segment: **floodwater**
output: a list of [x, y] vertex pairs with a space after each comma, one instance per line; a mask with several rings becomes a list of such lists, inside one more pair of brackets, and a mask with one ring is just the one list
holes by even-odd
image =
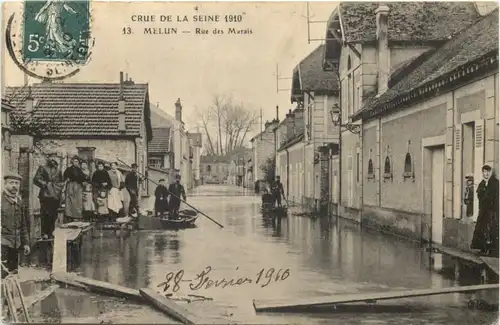
[[[255, 313], [252, 299], [283, 299], [315, 297], [329, 295], [397, 290], [435, 288], [458, 285], [462, 282], [448, 278], [431, 269], [429, 254], [417, 244], [364, 229], [347, 221], [291, 216], [278, 222], [263, 218], [259, 212], [260, 198], [242, 188], [219, 185], [204, 185], [187, 196], [189, 202], [223, 225], [223, 230], [202, 215], [197, 221], [198, 228], [176, 231], [138, 231], [121, 238], [110, 232], [85, 241], [79, 265], [74, 271], [84, 276], [137, 289], [147, 287], [163, 291], [169, 274], [182, 276], [181, 282], [171, 278], [166, 293], [172, 293], [174, 298], [201, 296], [212, 300], [191, 302], [185, 306], [201, 317], [206, 323], [304, 324], [493, 324], [499, 313], [467, 309], [468, 295], [457, 294], [397, 300], [379, 304], [378, 308], [361, 308], [353, 312], [336, 312], [329, 310], [304, 313]], [[169, 323], [169, 319], [147, 306], [137, 305], [115, 298], [100, 297], [68, 289], [61, 289], [37, 307], [34, 316], [43, 321], [115, 323]], [[214, 281], [224, 279], [240, 285], [214, 286], [201, 285], [198, 277], [204, 270], [209, 273], [204, 275]], [[154, 197], [142, 202], [142, 207], [153, 207]], [[475, 284], [470, 278], [467, 284]]]

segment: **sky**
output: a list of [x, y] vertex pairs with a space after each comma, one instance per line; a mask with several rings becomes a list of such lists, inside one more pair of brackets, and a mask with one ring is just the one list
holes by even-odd
[[[64, 82], [119, 82], [119, 71], [126, 73], [137, 83], [149, 83], [150, 101], [171, 115], [175, 114], [174, 102], [180, 97], [183, 107], [183, 117], [189, 129], [194, 130], [199, 123], [194, 109], [208, 107], [215, 94], [229, 95], [248, 106], [263, 111], [263, 123], [275, 117], [275, 106], [280, 105], [280, 119], [293, 106], [290, 101], [291, 78], [279, 80], [279, 88], [286, 90], [277, 92], [276, 67], [278, 62], [280, 78], [290, 78], [294, 67], [322, 42], [315, 41], [308, 42], [307, 7], [305, 2], [269, 2], [223, 3], [191, 2], [187, 3], [157, 2], [102, 2], [92, 1], [92, 30], [95, 41], [91, 61], [76, 75]], [[311, 2], [309, 6], [309, 20], [322, 22], [310, 24], [310, 37], [316, 39], [324, 39], [326, 29], [326, 21], [336, 6], [336, 2]], [[176, 15], [187, 16], [191, 19], [193, 14], [220, 15], [222, 19], [225, 14], [239, 14], [243, 16], [242, 22], [233, 24], [223, 22], [215, 23], [176, 22]], [[3, 43], [3, 75], [6, 86], [18, 86], [24, 83], [23, 72], [12, 63]], [[194, 35], [195, 27], [207, 28], [210, 32], [216, 27], [227, 31], [227, 27], [252, 28], [252, 35]], [[157, 21], [160, 15], [173, 15], [174, 22], [132, 22], [132, 15], [156, 15]], [[180, 31], [178, 35], [144, 35], [144, 27], [176, 27]], [[3, 32], [7, 18], [13, 13], [19, 14], [22, 5], [15, 3], [4, 3]], [[129, 26], [133, 31], [133, 35], [123, 35], [122, 29]], [[192, 30], [191, 34], [181, 34], [180, 30]], [[252, 135], [261, 131], [258, 124]], [[30, 78], [29, 82], [39, 82]]]

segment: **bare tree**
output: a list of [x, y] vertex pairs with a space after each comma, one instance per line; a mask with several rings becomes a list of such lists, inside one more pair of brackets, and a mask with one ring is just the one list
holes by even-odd
[[209, 155], [224, 155], [244, 145], [247, 135], [251, 130], [257, 120], [257, 115], [255, 111], [246, 106], [241, 102], [236, 104], [231, 96], [223, 96], [219, 94], [213, 96], [212, 105], [204, 110], [198, 110], [198, 116], [202, 123], [204, 134], [207, 140], [205, 149]]

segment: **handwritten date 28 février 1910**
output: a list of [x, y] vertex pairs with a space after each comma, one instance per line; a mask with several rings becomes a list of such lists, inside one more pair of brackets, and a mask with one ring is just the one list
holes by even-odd
[[172, 290], [174, 293], [181, 289], [181, 282], [189, 282], [189, 290], [196, 291], [201, 289], [218, 288], [224, 288], [238, 286], [246, 284], [256, 284], [263, 288], [266, 287], [272, 283], [284, 281], [290, 277], [290, 269], [284, 269], [264, 268], [257, 272], [255, 278], [244, 277], [228, 278], [222, 278], [215, 280], [211, 279], [209, 275], [212, 269], [211, 266], [208, 266], [192, 280], [184, 279], [185, 271], [181, 270], [177, 272], [170, 272], [166, 274], [166, 280], [158, 285], [159, 288], [163, 287], [163, 293]]

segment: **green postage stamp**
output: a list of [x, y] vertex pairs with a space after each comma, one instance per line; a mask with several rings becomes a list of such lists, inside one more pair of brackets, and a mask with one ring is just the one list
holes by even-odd
[[29, 61], [70, 61], [80, 64], [85, 64], [89, 56], [90, 24], [90, 0], [69, 1], [59, 0], [35, 1], [24, 1], [23, 38], [23, 60], [25, 63]]

